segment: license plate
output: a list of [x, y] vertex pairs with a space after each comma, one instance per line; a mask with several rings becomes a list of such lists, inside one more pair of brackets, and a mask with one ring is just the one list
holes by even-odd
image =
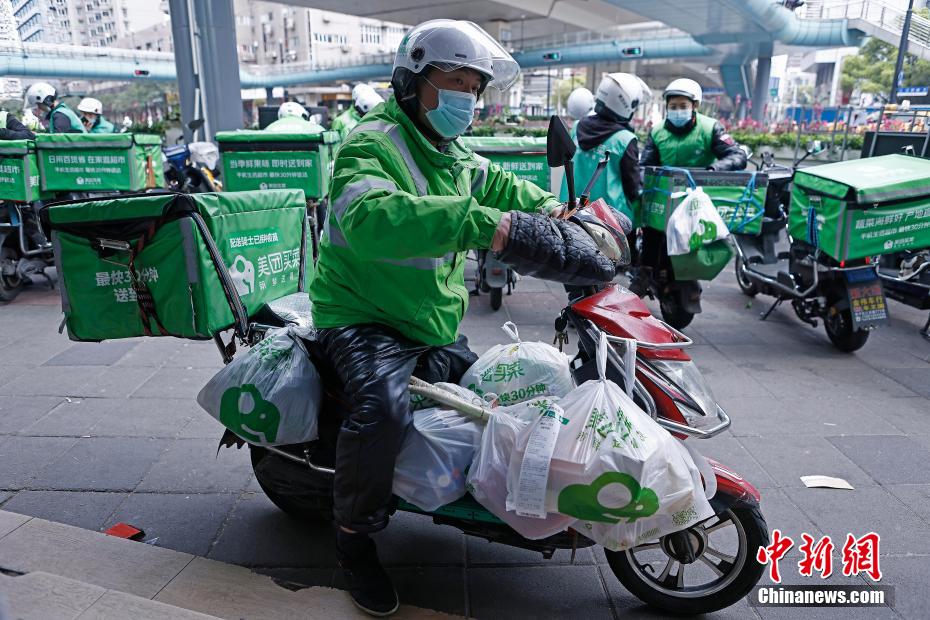
[[847, 291], [851, 315], [855, 330], [887, 324], [888, 320], [887, 304], [882, 283], [874, 269], [870, 267], [844, 272], [847, 280]]

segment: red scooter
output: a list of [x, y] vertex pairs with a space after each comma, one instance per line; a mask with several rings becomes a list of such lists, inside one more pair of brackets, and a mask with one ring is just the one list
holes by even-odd
[[[730, 469], [708, 458], [715, 479], [704, 481], [715, 515], [704, 522], [625, 551], [604, 551], [610, 567], [620, 582], [642, 601], [666, 613], [683, 614], [709, 613], [730, 606], [749, 593], [762, 576], [763, 566], [754, 559], [758, 548], [769, 543], [768, 528], [760, 510], [760, 495], [754, 486]], [[556, 339], [564, 343], [569, 337], [568, 325], [574, 326], [579, 350], [571, 365], [578, 384], [596, 376], [595, 355], [602, 332], [613, 345], [608, 352], [607, 376], [622, 386], [633, 380], [633, 401], [679, 439], [711, 437], [725, 430], [731, 423], [685, 349], [693, 342], [685, 335], [654, 317], [636, 295], [617, 285], [588, 288], [556, 317]], [[306, 348], [322, 376], [324, 388], [319, 439], [307, 444], [273, 447], [249, 446], [256, 479], [271, 501], [294, 517], [311, 523], [332, 521], [334, 459], [337, 430], [344, 401], [340, 387], [318, 345], [309, 339]], [[434, 524], [453, 526], [468, 534], [506, 545], [538, 551], [549, 559], [557, 549], [578, 549], [596, 544], [572, 529], [541, 540], [525, 539], [468, 495], [458, 500], [430, 513], [397, 498], [396, 509], [431, 516]], [[247, 340], [258, 341], [271, 326], [310, 325], [310, 303], [304, 292], [269, 303], [253, 320]], [[550, 124], [550, 164], [564, 164], [569, 177], [574, 146], [560, 121], [554, 131]], [[227, 430], [220, 444], [243, 446], [246, 442]], [[602, 200], [580, 206], [608, 216]], [[632, 349], [629, 339], [635, 341], [635, 357], [621, 355], [621, 346]], [[567, 210], [578, 207], [572, 195]], [[632, 358], [636, 368], [627, 369]]]

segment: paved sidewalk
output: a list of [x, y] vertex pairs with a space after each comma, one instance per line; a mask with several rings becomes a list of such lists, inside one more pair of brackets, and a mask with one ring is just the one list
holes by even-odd
[[[139, 526], [158, 547], [248, 567], [291, 586], [340, 586], [329, 529], [313, 530], [284, 516], [264, 497], [254, 480], [246, 451], [216, 450], [221, 427], [197, 406], [194, 395], [221, 365], [213, 344], [155, 339], [79, 345], [56, 333], [61, 317], [56, 293], [31, 290], [0, 312], [0, 509], [99, 531], [121, 520]], [[836, 574], [845, 534], [881, 533], [883, 583], [896, 587], [894, 609], [755, 609], [744, 601], [714, 618], [926, 618], [930, 551], [930, 344], [917, 334], [927, 315], [891, 301], [892, 326], [874, 332], [865, 348], [852, 356], [834, 351], [823, 332], [800, 323], [785, 305], [764, 323], [757, 320], [765, 300], [748, 305], [728, 272], [706, 288], [705, 311], [686, 332], [696, 341], [691, 353], [734, 423], [730, 431], [697, 447], [734, 469], [761, 489], [768, 524], [799, 541], [801, 532], [834, 536]], [[651, 617], [639, 601], [619, 586], [600, 551], [581, 550], [573, 566], [563, 551], [547, 562], [538, 554], [488, 544], [421, 517], [401, 513], [378, 540], [405, 604], [480, 618], [582, 617], [586, 618]], [[564, 298], [561, 287], [527, 279], [497, 314], [489, 310], [487, 296], [473, 300], [463, 329], [478, 352], [506, 338], [498, 325], [513, 319], [525, 340], [552, 341], [552, 321]], [[809, 473], [845, 477], [856, 490], [806, 489], [798, 477]], [[821, 583], [797, 574], [797, 547], [781, 562], [787, 583]], [[834, 575], [827, 583], [867, 583]]]

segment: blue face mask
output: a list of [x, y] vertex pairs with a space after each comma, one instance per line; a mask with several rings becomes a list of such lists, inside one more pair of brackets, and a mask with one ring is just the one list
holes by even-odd
[[426, 111], [425, 116], [435, 131], [444, 138], [451, 139], [461, 135], [473, 121], [475, 107], [478, 99], [474, 94], [445, 89], [440, 89], [427, 80], [438, 92], [438, 104], [435, 109]]
[[667, 110], [667, 120], [673, 125], [677, 127], [683, 127], [692, 119], [692, 112], [691, 108], [686, 110]]

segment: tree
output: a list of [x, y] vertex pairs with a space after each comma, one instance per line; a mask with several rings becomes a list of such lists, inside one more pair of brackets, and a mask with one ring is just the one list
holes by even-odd
[[[842, 88], [846, 91], [860, 90], [860, 92], [878, 94], [887, 99], [894, 79], [894, 71], [897, 54], [897, 48], [873, 37], [860, 49], [857, 55], [846, 58], [843, 64], [841, 78]], [[921, 60], [911, 54], [906, 54], [904, 64], [904, 86], [921, 86], [930, 85], [930, 61]]]

